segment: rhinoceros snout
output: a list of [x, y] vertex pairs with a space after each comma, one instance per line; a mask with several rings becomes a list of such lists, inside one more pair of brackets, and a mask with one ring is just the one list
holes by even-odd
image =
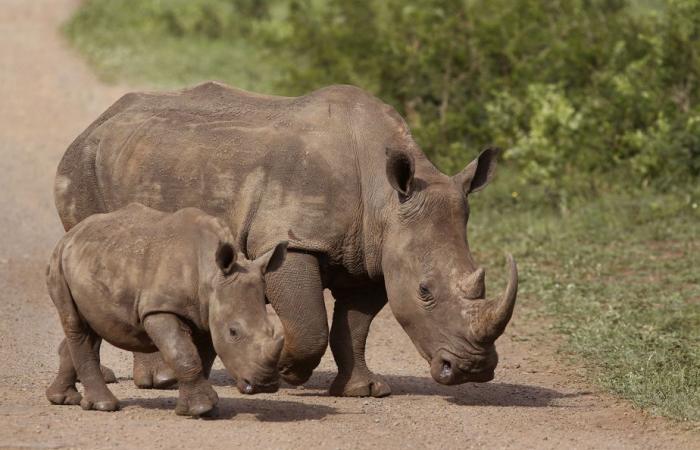
[[497, 362], [497, 356], [493, 355], [477, 356], [472, 360], [465, 360], [445, 350], [441, 350], [431, 359], [431, 377], [440, 384], [449, 385], [461, 384], [467, 382], [487, 382], [493, 380], [495, 373], [495, 369]]

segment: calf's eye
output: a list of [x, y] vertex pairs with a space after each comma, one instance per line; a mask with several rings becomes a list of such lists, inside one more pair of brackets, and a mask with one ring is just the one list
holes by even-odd
[[238, 334], [238, 332], [234, 327], [230, 327], [229, 330], [230, 337], [235, 338], [237, 338]]
[[419, 288], [419, 295], [422, 300], [427, 301], [432, 300], [433, 297], [431, 292], [430, 291], [430, 290], [425, 283], [420, 283]]

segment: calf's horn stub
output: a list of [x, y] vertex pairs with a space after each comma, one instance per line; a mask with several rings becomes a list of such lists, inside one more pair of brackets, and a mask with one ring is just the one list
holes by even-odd
[[493, 342], [503, 333], [512, 316], [517, 295], [518, 281], [517, 265], [512, 255], [506, 254], [507, 264], [509, 271], [509, 276], [506, 290], [501, 298], [487, 300], [478, 318], [479, 322], [474, 328], [478, 339], [484, 342]]

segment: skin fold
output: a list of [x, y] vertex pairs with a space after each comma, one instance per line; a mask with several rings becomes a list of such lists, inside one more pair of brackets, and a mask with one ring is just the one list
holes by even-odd
[[[280, 243], [253, 261], [246, 260], [233, 246], [230, 231], [217, 219], [195, 208], [187, 208], [174, 213], [163, 213], [135, 203], [114, 212], [94, 215], [72, 228], [59, 242], [51, 258], [47, 273], [48, 290], [60, 317], [66, 337], [59, 347], [60, 364], [58, 374], [46, 393], [50, 402], [56, 404], [79, 404], [86, 410], [112, 411], [119, 408], [118, 401], [107, 387], [99, 363], [99, 348], [103, 339], [122, 349], [148, 353], [157, 351], [179, 384], [178, 414], [198, 416], [210, 413], [219, 399], [207, 379], [217, 353], [243, 393], [274, 392], [278, 387], [277, 363], [283, 344], [282, 333], [276, 332], [265, 308], [264, 276], [277, 270], [285, 258], [287, 242]], [[78, 378], [85, 388], [82, 396], [77, 390], [75, 384]]]
[[[165, 211], [196, 206], [229, 226], [237, 249], [252, 259], [282, 240], [289, 241], [289, 255], [279, 270], [266, 276], [266, 296], [280, 317], [286, 340], [278, 366], [282, 377], [293, 385], [306, 382], [330, 343], [340, 373], [331, 385], [331, 394], [388, 396], [391, 387], [365, 365], [364, 350], [371, 321], [386, 303], [431, 367], [434, 380], [446, 384], [491, 380], [497, 361], [494, 343], [512, 315], [517, 291], [517, 273], [513, 258], [508, 258], [509, 280], [504, 295], [489, 300], [485, 296], [485, 272], [473, 261], [467, 240], [468, 196], [484, 187], [492, 178], [499, 150], [487, 148], [461, 172], [451, 178], [437, 170], [414, 141], [405, 122], [394, 109], [364, 91], [351, 86], [330, 86], [300, 97], [274, 97], [247, 92], [217, 83], [208, 83], [174, 92], [127, 94], [106, 111], [70, 145], [58, 168], [55, 186], [56, 206], [66, 231], [94, 213], [112, 211], [134, 201]], [[164, 373], [158, 359], [145, 360], [136, 355], [134, 375], [137, 385], [147, 387], [173, 381], [172, 374]], [[328, 287], [337, 300], [329, 330], [322, 291]]]

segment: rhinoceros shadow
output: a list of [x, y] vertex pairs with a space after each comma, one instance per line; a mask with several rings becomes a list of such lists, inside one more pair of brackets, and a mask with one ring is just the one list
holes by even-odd
[[[216, 411], [206, 420], [229, 419], [241, 414], [252, 414], [261, 422], [288, 422], [310, 420], [319, 420], [329, 415], [337, 414], [337, 409], [328, 406], [308, 404], [301, 402], [278, 400], [257, 397], [253, 398], [240, 396], [232, 398], [220, 396]], [[120, 401], [122, 407], [134, 406], [147, 409], [169, 410], [174, 411], [177, 397], [160, 397], [158, 398], [127, 398]]]
[[[486, 383], [472, 383], [456, 386], [446, 386], [440, 385], [428, 377], [424, 377], [382, 374], [383, 378], [388, 382], [392, 389], [392, 395], [397, 396], [411, 395], [418, 396], [433, 396], [442, 397], [447, 401], [456, 405], [471, 406], [493, 406], [542, 407], [566, 407], [559, 400], [590, 395], [591, 391], [562, 392], [552, 389], [535, 385], [508, 383], [498, 381]], [[315, 372], [309, 381], [301, 388], [295, 388], [283, 384], [282, 390], [292, 389], [287, 393], [294, 396], [302, 397], [315, 396], [327, 396], [327, 390], [335, 376], [335, 372], [319, 370]], [[212, 384], [219, 385], [229, 385], [234, 382], [224, 370], [213, 370], [211, 378]]]
[[[457, 386], [444, 386], [438, 384], [428, 377], [393, 375], [383, 374], [383, 378], [388, 382], [392, 389], [392, 395], [397, 396], [411, 395], [420, 396], [435, 396], [442, 397], [447, 401], [454, 404], [466, 406], [498, 406], [537, 407], [567, 407], [561, 404], [558, 400], [591, 395], [590, 391], [561, 392], [554, 389], [534, 385], [507, 383], [498, 381], [486, 383], [469, 383]], [[306, 396], [324, 395], [328, 387], [335, 376], [335, 372], [317, 371], [305, 386], [304, 390], [292, 395]]]

